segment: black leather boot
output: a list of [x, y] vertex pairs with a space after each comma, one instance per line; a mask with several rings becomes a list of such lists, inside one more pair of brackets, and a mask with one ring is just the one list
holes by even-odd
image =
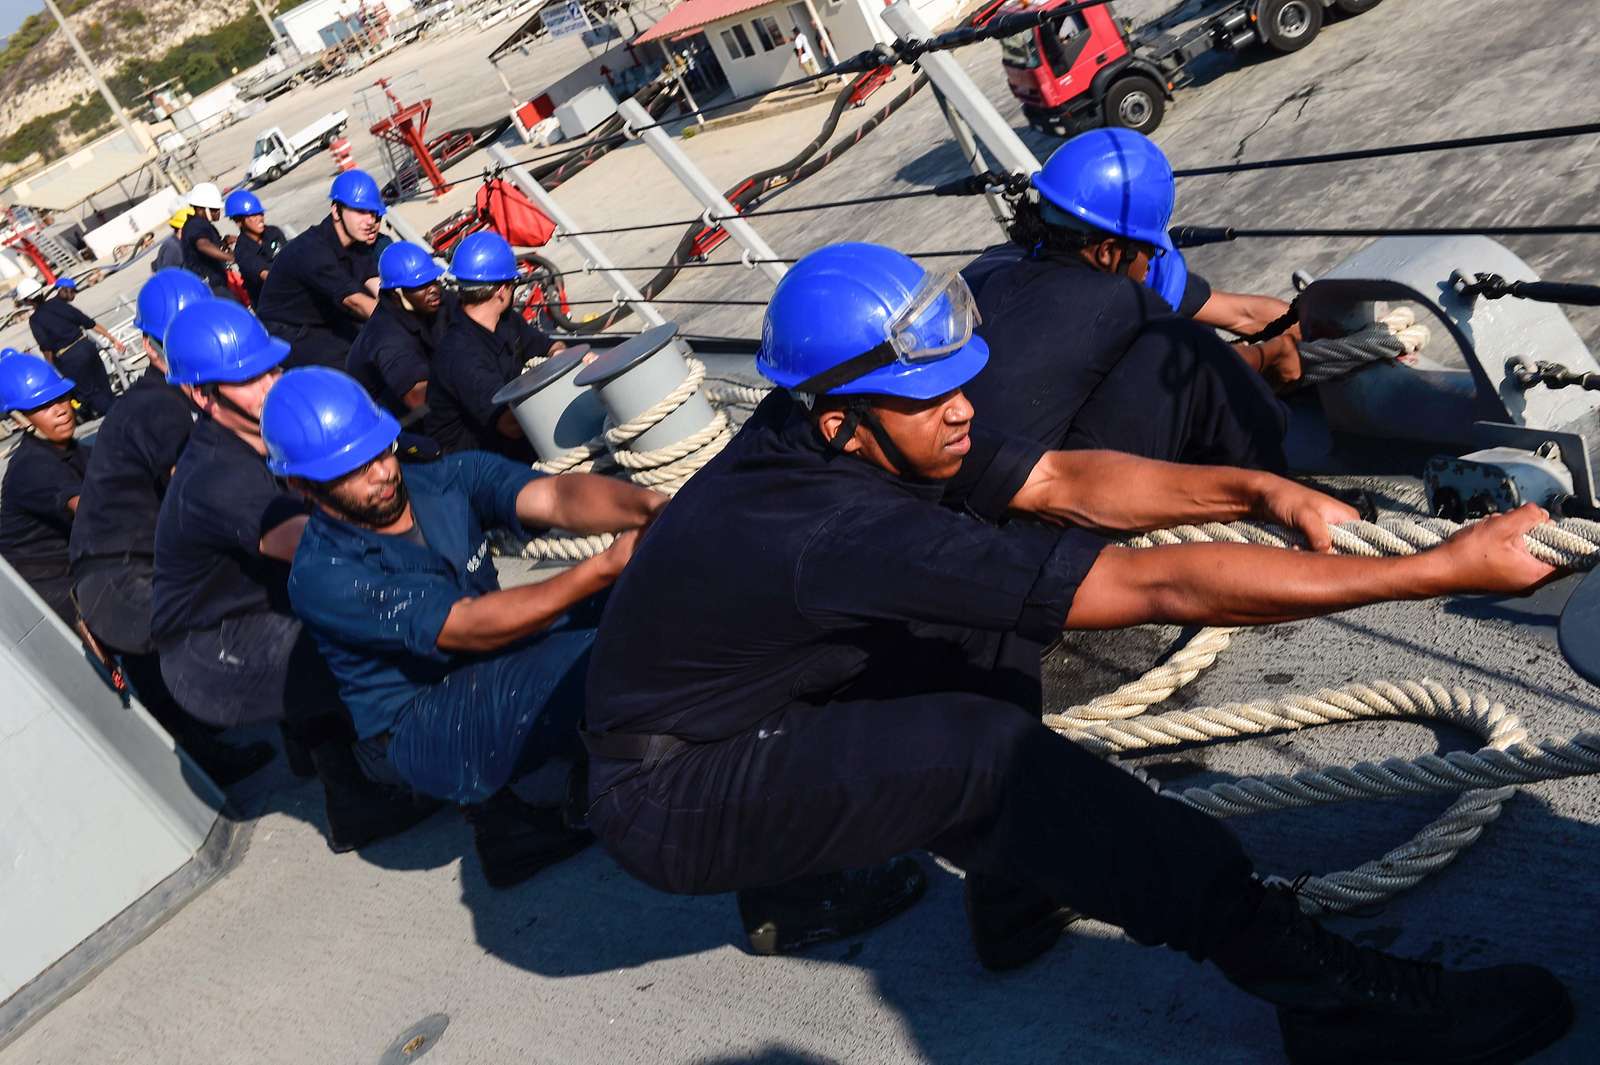
[[1268, 888], [1256, 913], [1244, 930], [1224, 944], [1211, 958], [1233, 984], [1276, 1005], [1287, 1055], [1298, 1065], [1344, 1065], [1351, 1062], [1393, 1065], [1497, 1065], [1519, 1061], [1557, 1040], [1570, 1026], [1573, 1010], [1565, 989], [1549, 971], [1534, 965], [1504, 965], [1468, 971], [1448, 971], [1437, 965], [1403, 959], [1357, 945], [1329, 931], [1303, 912], [1291, 888]]
[[1060, 906], [1045, 893], [994, 877], [969, 871], [964, 882], [965, 908], [973, 943], [980, 963], [990, 971], [1007, 971], [1027, 965], [1055, 946], [1068, 926], [1081, 916], [1068, 908]]
[[328, 827], [328, 844], [333, 853], [344, 853], [397, 834], [424, 820], [443, 805], [439, 801], [416, 795], [409, 790], [374, 782], [363, 773], [347, 741], [330, 739], [314, 747], [311, 756], [324, 789]]
[[899, 856], [880, 866], [821, 875], [774, 886], [738, 891], [738, 905], [751, 950], [760, 955], [790, 954], [812, 945], [858, 934], [887, 921], [912, 906], [924, 894], [928, 880], [920, 865], [911, 857]]
[[578, 853], [592, 842], [593, 836], [587, 829], [567, 827], [561, 807], [535, 807], [520, 800], [507, 788], [482, 803], [465, 808], [466, 817], [473, 829], [475, 846], [487, 883], [496, 889], [510, 888], [530, 878], [545, 868]]

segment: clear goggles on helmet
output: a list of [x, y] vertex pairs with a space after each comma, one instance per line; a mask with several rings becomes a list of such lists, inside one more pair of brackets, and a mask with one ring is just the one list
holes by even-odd
[[817, 395], [824, 394], [896, 362], [909, 366], [937, 361], [950, 355], [969, 343], [981, 319], [971, 292], [960, 274], [953, 272], [927, 273], [906, 301], [890, 318], [886, 338], [882, 343], [794, 386], [795, 391]]

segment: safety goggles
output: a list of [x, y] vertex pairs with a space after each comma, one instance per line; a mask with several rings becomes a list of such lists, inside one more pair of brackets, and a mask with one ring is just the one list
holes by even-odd
[[959, 274], [954, 272], [935, 273], [929, 272], [890, 319], [885, 340], [864, 352], [817, 374], [794, 386], [795, 391], [816, 395], [825, 394], [875, 371], [896, 363], [911, 367], [938, 361], [959, 350], [969, 343], [981, 318], [970, 290]]

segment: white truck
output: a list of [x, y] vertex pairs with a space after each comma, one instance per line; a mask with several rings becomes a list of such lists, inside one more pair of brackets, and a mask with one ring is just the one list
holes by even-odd
[[318, 150], [327, 148], [338, 138], [348, 122], [349, 116], [345, 110], [336, 110], [319, 118], [292, 135], [286, 135], [280, 127], [269, 128], [258, 135], [246, 176], [248, 180], [261, 184], [276, 180], [293, 167]]

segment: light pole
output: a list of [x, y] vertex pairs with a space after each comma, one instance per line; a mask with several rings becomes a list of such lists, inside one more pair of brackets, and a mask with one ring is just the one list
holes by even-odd
[[[261, 0], [252, 0], [255, 8], [266, 25], [280, 55], [284, 54], [284, 39], [280, 36], [273, 18]], [[289, 57], [285, 56], [285, 61]]]
[[89, 74], [104, 100], [130, 139], [135, 149], [141, 150], [145, 147], [140, 136], [83, 48], [54, 0], [44, 0], [45, 4], [82, 64]]

